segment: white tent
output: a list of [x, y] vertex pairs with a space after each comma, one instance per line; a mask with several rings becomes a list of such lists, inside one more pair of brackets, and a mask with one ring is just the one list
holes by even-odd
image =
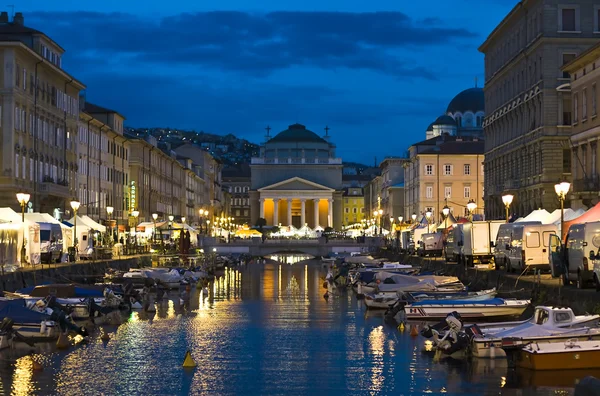
[[316, 232], [312, 230], [309, 226], [305, 225], [298, 230], [298, 235], [301, 236], [305, 236], [313, 238], [316, 237]]
[[[6, 262], [6, 264], [15, 264], [18, 262], [22, 265], [26, 264], [21, 262], [21, 256], [20, 251], [23, 244], [23, 231], [25, 226], [25, 245], [26, 249], [25, 253], [27, 262], [31, 264], [40, 264], [40, 228], [37, 223], [26, 219], [23, 224], [22, 215], [14, 211], [10, 207], [0, 208], [0, 226], [1, 234], [10, 240], [11, 251], [4, 254], [6, 260], [14, 260], [14, 262]], [[15, 230], [18, 231], [17, 240], [17, 245], [13, 243]], [[11, 250], [16, 248], [16, 252]]]
[[37, 223], [47, 223], [56, 224], [60, 225], [62, 233], [63, 243], [63, 252], [67, 252], [67, 247], [73, 246], [73, 232], [72, 228], [57, 220], [51, 215], [47, 213], [25, 213], [25, 219]]
[[86, 226], [87, 225], [92, 229], [103, 233], [107, 231], [105, 226], [98, 223], [86, 215], [85, 215], [80, 218], [85, 222]]
[[546, 220], [550, 217], [550, 213], [544, 209], [540, 209], [532, 211], [528, 216], [527, 216], [521, 219], [519, 219], [515, 222], [526, 222], [539, 221], [543, 223], [544, 224], [548, 224]]
[[91, 240], [90, 233], [94, 228], [90, 226], [86, 220], [82, 217], [77, 216], [76, 223], [75, 222], [75, 217], [74, 217], [67, 221], [75, 226], [77, 235], [76, 236], [78, 243], [78, 247], [79, 253], [85, 253], [90, 248], [90, 244]]
[[[557, 209], [551, 213], [548, 219], [548, 224], [555, 224], [558, 228], [559, 235], [562, 235], [561, 224], [561, 209]], [[581, 209], [574, 210], [570, 208], [566, 208], [568, 209], [564, 209], [564, 222], [570, 221], [577, 218], [586, 212], [586, 210], [579, 208]]]

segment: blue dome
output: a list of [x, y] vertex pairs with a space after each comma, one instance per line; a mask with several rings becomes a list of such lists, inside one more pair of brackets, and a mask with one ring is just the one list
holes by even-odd
[[296, 123], [296, 124], [291, 125], [285, 130], [279, 133], [268, 141], [271, 142], [310, 142], [327, 143], [324, 139], [320, 137], [315, 133], [311, 131], [306, 129], [304, 125]]
[[463, 113], [470, 111], [474, 113], [481, 112], [485, 111], [485, 106], [484, 93], [482, 88], [471, 88], [461, 92], [452, 99], [448, 106], [446, 113], [454, 114], [458, 112]]

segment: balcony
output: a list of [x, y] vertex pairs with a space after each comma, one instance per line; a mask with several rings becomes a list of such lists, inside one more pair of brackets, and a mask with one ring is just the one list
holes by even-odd
[[66, 185], [61, 184], [57, 184], [51, 181], [45, 181], [39, 184], [39, 189], [40, 193], [63, 198], [70, 198], [70, 194], [69, 187]]
[[600, 189], [600, 175], [596, 175], [590, 177], [574, 180], [573, 185], [573, 192], [592, 192], [597, 193]]

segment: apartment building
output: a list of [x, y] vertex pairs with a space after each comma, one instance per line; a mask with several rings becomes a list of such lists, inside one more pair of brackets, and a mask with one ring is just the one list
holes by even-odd
[[389, 228], [393, 222], [397, 221], [397, 216], [404, 216], [404, 201], [405, 197], [404, 188], [404, 180], [405, 175], [404, 170], [405, 165], [408, 161], [408, 158], [394, 157], [387, 157], [380, 163], [381, 175], [381, 189], [380, 193], [381, 199], [381, 208], [383, 211], [383, 223], [385, 228]]
[[[570, 75], [570, 83], [572, 110], [572, 117], [571, 140], [572, 150], [571, 169], [573, 181], [570, 197], [572, 208], [589, 208], [599, 202], [598, 190], [600, 192], [600, 167], [598, 163], [599, 154], [600, 126], [600, 119], [598, 115], [598, 102], [600, 98], [600, 93], [598, 89], [600, 85], [600, 44], [596, 44], [563, 67], [562, 71]], [[596, 14], [600, 14], [599, 6]], [[596, 23], [595, 30], [599, 30]]]
[[344, 189], [342, 198], [343, 200], [343, 225], [346, 226], [356, 224], [360, 224], [362, 220], [368, 218], [367, 214], [365, 212], [363, 188], [359, 187], [348, 187]]
[[558, 181], [571, 178], [571, 158], [570, 139], [573, 120], [571, 113], [571, 96], [568, 88], [569, 74], [560, 68], [598, 41], [598, 2], [594, 0], [563, 1], [559, 0], [521, 0], [492, 32], [478, 50], [485, 54], [485, 109], [486, 117], [483, 124], [485, 136], [485, 196], [487, 217], [504, 218], [504, 208], [501, 197], [507, 193], [514, 195], [512, 210], [520, 216], [541, 207], [551, 211], [558, 207], [559, 203], [553, 187]]
[[1, 84], [2, 89], [0, 103], [2, 147], [2, 174], [0, 178], [0, 206], [8, 206], [20, 211], [15, 193], [21, 190], [30, 194], [29, 209], [58, 215], [69, 208], [69, 200], [75, 195], [77, 184], [76, 132], [79, 113], [78, 94], [85, 86], [62, 69], [63, 48], [43, 33], [25, 26], [23, 14], [17, 12], [11, 22], [6, 12], [1, 12], [0, 17], [0, 55], [3, 66]]
[[483, 172], [484, 150], [484, 142], [476, 137], [443, 135], [413, 144], [409, 149], [409, 160], [405, 168], [405, 186], [404, 219], [410, 219], [412, 214], [422, 215], [428, 211], [433, 212], [433, 218], [438, 222], [442, 221], [442, 210], [446, 204], [450, 208], [450, 212], [456, 217], [468, 215], [467, 204], [472, 199], [478, 206], [473, 214], [483, 214], [484, 204], [483, 196], [484, 176]]
[[246, 224], [251, 225], [250, 204], [250, 197], [249, 193], [251, 184], [250, 168], [247, 165], [239, 168], [230, 167], [223, 169], [222, 173], [223, 185], [223, 189], [230, 194], [229, 200], [231, 208], [229, 213], [234, 217], [236, 224]]

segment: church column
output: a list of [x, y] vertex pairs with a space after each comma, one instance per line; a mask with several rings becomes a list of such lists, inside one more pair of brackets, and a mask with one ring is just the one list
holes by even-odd
[[277, 226], [279, 222], [278, 215], [278, 211], [279, 207], [278, 206], [279, 200], [278, 198], [274, 198], [273, 201], [274, 201], [273, 220], [273, 226]]
[[319, 199], [314, 199], [314, 227], [316, 228], [319, 224]]
[[328, 227], [332, 227], [333, 221], [333, 199], [328, 199], [328, 213], [327, 217]]
[[264, 198], [260, 198], [259, 201], [260, 214], [260, 218], [264, 218], [264, 206], [265, 200]]
[[305, 207], [306, 201], [305, 199], [301, 199], [301, 227], [304, 227], [305, 223]]
[[287, 225], [290, 226], [292, 225], [292, 199], [287, 198]]

